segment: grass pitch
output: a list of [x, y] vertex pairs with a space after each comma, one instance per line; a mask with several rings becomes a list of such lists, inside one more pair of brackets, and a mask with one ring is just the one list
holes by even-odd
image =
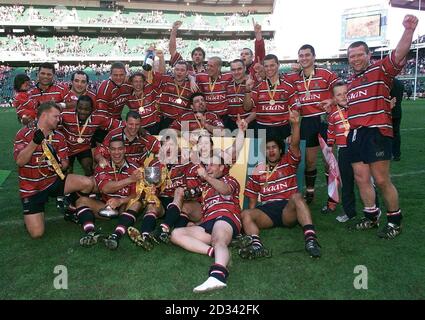
[[[402, 138], [402, 160], [391, 164], [393, 180], [399, 192], [400, 202], [404, 217], [402, 234], [394, 240], [388, 241], [377, 238], [376, 231], [356, 232], [347, 232], [344, 225], [337, 222], [334, 215], [321, 215], [320, 210], [326, 199], [323, 174], [318, 177], [317, 197], [311, 208], [322, 250], [322, 259], [311, 260], [305, 252], [301, 228], [265, 230], [261, 234], [264, 244], [273, 250], [273, 258], [255, 261], [243, 261], [233, 250], [227, 289], [203, 295], [192, 294], [192, 288], [206, 280], [211, 261], [209, 257], [190, 253], [172, 245], [160, 245], [148, 253], [134, 246], [127, 237], [123, 239], [118, 250], [111, 252], [101, 244], [91, 248], [82, 248], [77, 244], [82, 232], [77, 225], [64, 221], [58, 213], [53, 198], [46, 208], [46, 234], [41, 240], [31, 240], [24, 229], [21, 203], [18, 195], [17, 172], [12, 153], [13, 140], [19, 127], [14, 109], [0, 109], [0, 125], [3, 136], [0, 142], [0, 169], [13, 171], [0, 188], [0, 299], [268, 299], [425, 299], [425, 252], [423, 245], [424, 238], [425, 160], [425, 101], [403, 101]], [[358, 265], [366, 265], [368, 273], [368, 290], [356, 290], [352, 284], [356, 276], [353, 269]], [[68, 290], [56, 290], [53, 285], [55, 275], [54, 268], [58, 265], [65, 265], [68, 271]], [[113, 231], [115, 222], [98, 222], [104, 232]]]

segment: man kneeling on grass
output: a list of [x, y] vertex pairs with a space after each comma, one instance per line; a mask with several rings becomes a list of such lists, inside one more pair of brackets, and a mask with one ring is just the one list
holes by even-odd
[[18, 166], [19, 182], [19, 187], [23, 210], [25, 226], [31, 238], [39, 238], [43, 236], [45, 229], [45, 220], [44, 216], [45, 206], [49, 197], [62, 197], [66, 194], [76, 193], [76, 196], [88, 195], [92, 190], [94, 184], [91, 178], [74, 174], [67, 174], [65, 170], [69, 167], [68, 152], [65, 138], [57, 129], [60, 118], [60, 108], [53, 102], [41, 103], [37, 111], [37, 122], [33, 128], [25, 127], [19, 130], [16, 136], [14, 146], [14, 157]]
[[201, 165], [197, 170], [197, 174], [203, 182], [201, 203], [203, 204], [202, 209], [203, 216], [200, 225], [174, 229], [171, 235], [171, 242], [195, 253], [205, 254], [214, 257], [214, 262], [210, 268], [208, 279], [202, 284], [194, 288], [195, 293], [205, 292], [226, 287], [226, 280], [228, 275], [227, 264], [229, 263], [230, 255], [228, 247], [232, 239], [236, 237], [241, 231], [239, 198], [240, 186], [236, 179], [227, 174], [223, 159], [216, 156], [211, 159], [205, 170]]
[[[305, 249], [311, 257], [317, 258], [321, 255], [310, 211], [304, 199], [297, 191], [297, 183], [296, 174], [298, 165], [300, 161], [300, 151], [299, 147], [300, 135], [300, 120], [298, 111], [290, 111], [291, 135], [291, 141], [288, 152], [284, 154], [280, 138], [268, 137], [266, 141], [266, 164], [259, 162], [247, 183], [244, 194], [249, 198], [249, 209], [242, 211], [242, 223], [246, 236], [239, 236], [233, 245], [240, 248], [239, 255], [243, 258], [251, 259], [271, 256], [271, 252], [264, 247], [259, 237], [259, 230], [275, 227], [291, 227], [298, 223], [302, 226], [305, 238]], [[258, 201], [262, 204], [257, 205]]]
[[[87, 247], [91, 246], [97, 243], [101, 235], [95, 229], [95, 215], [107, 206], [118, 211], [119, 215], [115, 231], [104, 239], [104, 243], [107, 248], [113, 250], [118, 248], [120, 238], [126, 233], [128, 227], [133, 225], [136, 221], [137, 216], [143, 206], [140, 201], [132, 201], [135, 194], [136, 182], [142, 178], [142, 173], [135, 164], [129, 161], [125, 157], [125, 144], [121, 137], [111, 138], [109, 145], [109, 151], [111, 159], [105, 167], [97, 166], [95, 170], [95, 176], [96, 184], [102, 196], [102, 201], [85, 197], [80, 197], [77, 201], [77, 215], [79, 222], [82, 226], [85, 233], [80, 240], [80, 245]], [[133, 203], [127, 207], [131, 200]]]

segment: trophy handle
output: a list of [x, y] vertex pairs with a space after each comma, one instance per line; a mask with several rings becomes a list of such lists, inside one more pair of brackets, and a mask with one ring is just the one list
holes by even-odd
[[128, 204], [126, 208], [126, 210], [130, 208], [133, 204], [139, 200], [145, 188], [146, 180], [145, 182], [144, 169], [143, 167], [140, 167], [136, 170], [138, 170], [141, 172], [142, 176], [142, 178], [137, 181], [136, 184], [136, 196], [131, 199]]
[[167, 186], [169, 182], [169, 180], [168, 182], [169, 177], [168, 173], [169, 174], [168, 170], [166, 166], [165, 166], [161, 168], [161, 179], [160, 186], [160, 190], [162, 193]]

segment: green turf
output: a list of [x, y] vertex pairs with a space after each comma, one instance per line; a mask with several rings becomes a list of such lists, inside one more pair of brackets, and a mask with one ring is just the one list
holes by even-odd
[[[264, 243], [273, 250], [273, 258], [259, 261], [242, 261], [234, 251], [227, 288], [221, 291], [199, 296], [192, 293], [193, 287], [203, 282], [206, 278], [211, 259], [205, 256], [190, 253], [173, 246], [157, 246], [150, 254], [132, 245], [128, 239], [124, 239], [116, 252], [110, 252], [101, 245], [86, 250], [77, 244], [82, 231], [75, 225], [61, 220], [52, 202], [48, 205], [47, 214], [46, 235], [41, 240], [31, 240], [25, 232], [22, 221], [21, 205], [18, 196], [17, 175], [12, 153], [12, 143], [15, 133], [19, 127], [13, 109], [0, 110], [0, 120], [3, 136], [0, 142], [0, 169], [13, 171], [0, 189], [0, 298], [5, 299], [421, 299], [425, 298], [425, 251], [423, 247], [424, 240], [425, 158], [425, 102], [413, 102], [404, 102], [402, 129], [421, 128], [417, 130], [402, 131], [402, 162], [392, 163], [393, 180], [399, 191], [401, 207], [405, 216], [403, 233], [396, 240], [388, 241], [378, 239], [374, 231], [358, 233], [347, 233], [343, 226], [337, 223], [334, 215], [323, 216], [319, 212], [325, 198], [324, 180], [321, 175], [318, 180], [318, 197], [311, 207], [323, 253], [321, 260], [311, 260], [303, 250], [303, 236], [300, 228], [286, 229], [275, 229], [262, 232]], [[368, 269], [368, 290], [355, 290], [353, 284], [355, 275], [353, 271], [356, 265], [365, 265]], [[55, 265], [65, 265], [68, 270], [68, 290], [56, 290], [53, 286]], [[111, 231], [115, 223], [103, 222], [99, 224], [106, 231]]]
[[10, 175], [11, 171], [12, 170], [0, 170], [0, 188], [2, 185], [8, 177]]

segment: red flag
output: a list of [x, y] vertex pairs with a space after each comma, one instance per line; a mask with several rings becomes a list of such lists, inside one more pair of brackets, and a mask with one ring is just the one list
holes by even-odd
[[339, 197], [338, 188], [341, 184], [340, 172], [339, 171], [338, 163], [332, 151], [332, 148], [327, 145], [319, 133], [318, 136], [319, 142], [325, 160], [327, 164], [329, 169], [328, 184], [328, 196], [338, 203], [339, 201]]

